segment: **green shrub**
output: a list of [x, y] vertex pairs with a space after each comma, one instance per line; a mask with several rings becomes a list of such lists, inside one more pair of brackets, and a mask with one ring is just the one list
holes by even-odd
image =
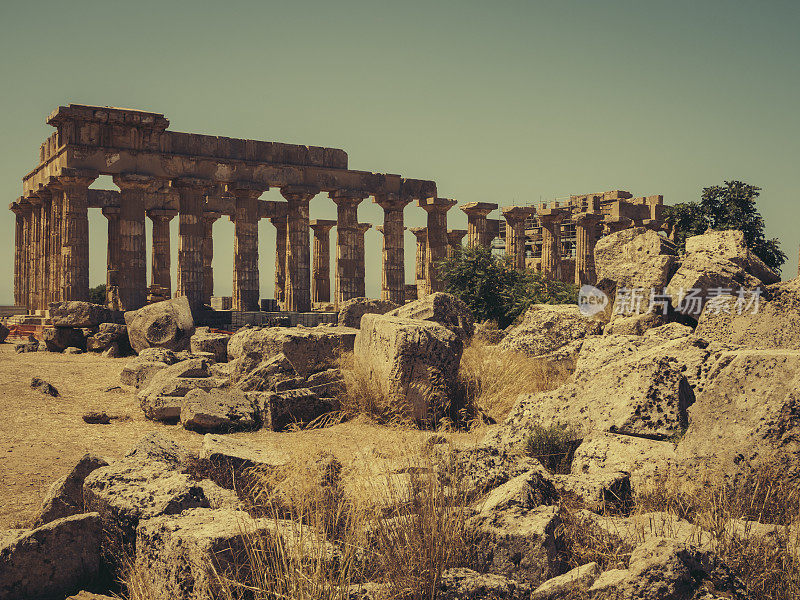
[[539, 460], [541, 464], [551, 472], [565, 474], [569, 473], [576, 448], [581, 442], [580, 432], [574, 426], [556, 423], [546, 426], [536, 424], [526, 438], [525, 443], [526, 450], [529, 455]]

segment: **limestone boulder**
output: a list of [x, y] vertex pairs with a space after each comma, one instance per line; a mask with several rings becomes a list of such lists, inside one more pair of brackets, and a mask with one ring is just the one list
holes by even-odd
[[578, 597], [581, 592], [585, 593], [593, 584], [602, 572], [598, 563], [592, 562], [575, 568], [564, 574], [548, 580], [542, 584], [531, 593], [530, 600], [567, 600], [574, 597]]
[[10, 333], [10, 329], [7, 327], [2, 323], [0, 323], [0, 343], [4, 343]]
[[128, 338], [127, 329], [125, 325], [110, 323], [102, 323], [99, 327], [98, 332], [86, 338], [86, 346], [88, 351], [97, 352], [103, 352], [115, 345], [120, 356], [130, 353], [131, 350]]
[[157, 433], [152, 433], [146, 435], [139, 439], [136, 443], [125, 455], [125, 459], [135, 459], [141, 462], [156, 461], [166, 464], [172, 468], [178, 470], [182, 469], [191, 458], [191, 454], [187, 449], [161, 434]]
[[341, 306], [339, 310], [338, 321], [338, 325], [351, 328], [360, 328], [361, 317], [365, 314], [384, 314], [398, 308], [398, 305], [393, 302], [386, 300], [371, 299], [363, 297], [357, 297], [346, 301]]
[[37, 600], [41, 598], [64, 597], [91, 583], [99, 575], [101, 559], [101, 519], [95, 512], [58, 519], [37, 528], [0, 541], [0, 598], [12, 600]]
[[146, 348], [138, 353], [138, 358], [143, 361], [156, 362], [160, 362], [169, 366], [174, 364], [179, 361], [179, 360], [175, 352], [166, 348], [153, 347], [151, 348]]
[[290, 461], [289, 455], [275, 447], [264, 443], [257, 444], [242, 440], [233, 439], [223, 435], [205, 434], [200, 454], [200, 458], [223, 465], [238, 468], [244, 468], [256, 466], [263, 468], [278, 468], [286, 466]]
[[306, 425], [323, 415], [338, 409], [338, 401], [332, 398], [322, 397], [308, 388], [297, 388], [274, 392], [251, 392], [247, 394], [257, 406], [264, 428], [276, 431], [281, 431], [292, 425]]
[[86, 349], [86, 340], [81, 329], [69, 327], [60, 327], [45, 328], [42, 332], [42, 340], [50, 352], [62, 352], [70, 347], [74, 347]]
[[[541, 465], [536, 459], [523, 456], [513, 450], [506, 445], [493, 443], [480, 443], [468, 448], [457, 450], [454, 457], [447, 454], [441, 457], [442, 465], [439, 471], [444, 475], [444, 484], [450, 486], [462, 486], [469, 497], [475, 497], [491, 491], [517, 477], [533, 472], [541, 472]], [[451, 461], [455, 466], [454, 472], [458, 481], [450, 481], [449, 477], [451, 470], [446, 467]]]
[[259, 392], [274, 391], [277, 384], [287, 380], [293, 380], [299, 376], [292, 365], [284, 355], [281, 353], [258, 364], [253, 370], [246, 374], [237, 381], [234, 386], [238, 389], [245, 391]]
[[772, 284], [780, 281], [779, 275], [771, 269], [754, 253], [748, 248], [742, 230], [723, 230], [721, 231], [709, 231], [701, 235], [691, 237], [687, 239], [685, 247], [687, 255], [704, 253], [710, 256], [730, 261], [758, 279], [765, 284]]
[[90, 473], [98, 468], [109, 465], [107, 461], [99, 457], [86, 453], [77, 463], [68, 474], [56, 481], [50, 488], [42, 504], [39, 514], [33, 524], [37, 527], [58, 519], [82, 513], [84, 512], [83, 489], [83, 482]]
[[207, 391], [197, 388], [188, 392], [182, 399], [180, 413], [180, 419], [184, 428], [202, 433], [244, 431], [256, 429], [260, 423], [260, 417], [258, 409], [245, 393], [239, 390], [213, 389]]
[[434, 423], [449, 410], [451, 397], [454, 392], [463, 345], [461, 340], [456, 334], [436, 322], [389, 316], [390, 315], [364, 315], [355, 342], [354, 354], [356, 362], [363, 368], [369, 379], [379, 388], [390, 403], [415, 420]]
[[227, 346], [231, 336], [230, 334], [211, 331], [210, 327], [197, 327], [190, 341], [190, 349], [192, 353], [196, 353], [206, 352], [212, 354], [216, 362], [227, 362], [228, 358], [227, 353]]
[[137, 389], [141, 389], [146, 387], [157, 372], [167, 368], [168, 364], [158, 361], [149, 361], [138, 358], [127, 362], [123, 368], [120, 375], [120, 380], [122, 384], [132, 386]]
[[574, 515], [583, 528], [595, 535], [601, 536], [616, 544], [623, 545], [633, 548], [651, 540], [667, 537], [686, 544], [690, 544], [706, 550], [711, 548], [714, 540], [713, 534], [690, 522], [670, 513], [664, 512], [635, 512], [627, 517], [616, 514], [600, 514], [587, 510], [582, 510]]
[[637, 335], [642, 335], [648, 330], [666, 325], [670, 322], [670, 315], [657, 311], [651, 311], [645, 313], [628, 315], [630, 316], [620, 315], [615, 317], [604, 327], [604, 334]]
[[152, 378], [148, 384], [138, 395], [141, 407], [147, 418], [162, 421], [177, 421], [180, 417], [182, 399], [190, 390], [199, 389], [206, 391], [228, 385], [227, 380], [210, 376], [209, 367], [211, 363], [208, 359], [197, 358], [182, 361], [158, 371]]
[[501, 575], [480, 573], [467, 568], [454, 568], [446, 570], [442, 573], [436, 598], [443, 600], [527, 600], [530, 596], [530, 586], [513, 580]]
[[50, 302], [49, 309], [50, 318], [54, 327], [91, 328], [97, 327], [102, 323], [118, 323], [122, 321], [120, 312], [108, 309], [104, 306], [81, 301]]
[[[39, 341], [34, 338], [28, 340], [16, 343], [14, 347], [15, 352], [18, 353], [35, 352], [39, 351], [40, 344]], [[42, 344], [46, 348], [47, 347]]]
[[474, 320], [471, 312], [465, 303], [451, 294], [440, 292], [427, 295], [421, 299], [406, 304], [385, 314], [390, 316], [411, 319], [431, 321], [442, 325], [456, 334], [462, 342], [466, 343], [472, 337], [474, 330]]
[[[506, 330], [506, 335], [498, 347], [501, 350], [521, 352], [534, 357], [549, 355], [568, 345], [582, 340], [589, 336], [601, 334], [603, 329], [602, 322], [582, 314], [577, 305], [554, 305], [538, 304], [530, 307], [519, 322]], [[579, 343], [576, 348], [581, 348]]]
[[165, 348], [175, 351], [188, 349], [195, 328], [192, 314], [187, 297], [178, 297], [172, 299], [148, 305], [134, 311], [129, 311], [124, 314], [125, 321], [131, 346], [135, 352], [139, 353], [146, 348], [155, 347]]
[[478, 515], [489, 516], [499, 511], [518, 510], [525, 511], [534, 509], [540, 506], [553, 504], [558, 498], [558, 493], [555, 478], [535, 460], [534, 464], [530, 464], [528, 470], [512, 478], [492, 490], [482, 498], [474, 503], [473, 507]]
[[591, 510], [598, 512], [603, 512], [608, 510], [625, 513], [633, 507], [633, 496], [629, 472], [604, 470], [590, 474], [577, 474], [557, 475], [553, 476], [555, 487], [560, 493], [569, 495], [578, 499]]

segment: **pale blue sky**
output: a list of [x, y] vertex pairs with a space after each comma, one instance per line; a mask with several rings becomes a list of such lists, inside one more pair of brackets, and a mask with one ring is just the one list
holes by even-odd
[[[130, 107], [166, 113], [174, 130], [344, 148], [353, 168], [436, 180], [441, 196], [506, 205], [611, 189], [626, 189], [637, 195], [664, 194], [667, 204], [698, 199], [702, 187], [735, 178], [763, 187], [760, 205], [769, 237], [779, 237], [789, 258], [783, 270], [784, 279], [796, 275], [800, 225], [798, 162], [800, 152], [800, 2], [685, 1], [419, 2], [241, 2], [95, 2], [71, 1], [0, 4], [0, 188], [7, 204], [20, 194], [22, 176], [35, 166], [40, 142], [53, 130], [43, 122], [53, 108], [70, 102]], [[220, 219], [215, 228], [215, 294], [228, 295], [231, 289], [232, 225]], [[0, 210], [0, 305], [12, 302], [13, 214]], [[104, 282], [106, 226], [100, 211], [90, 211], [91, 284]], [[265, 221], [260, 226], [262, 297], [272, 297], [274, 229]], [[376, 296], [380, 280], [380, 236], [373, 230], [367, 233], [367, 292]], [[334, 216], [334, 204], [323, 194], [312, 202], [312, 219]], [[366, 201], [359, 212], [360, 220], [380, 224], [383, 211]], [[425, 212], [412, 205], [406, 211], [407, 226], [424, 225]], [[452, 210], [450, 228], [466, 227], [464, 213]], [[408, 278], [413, 268], [413, 236], [406, 238]]]

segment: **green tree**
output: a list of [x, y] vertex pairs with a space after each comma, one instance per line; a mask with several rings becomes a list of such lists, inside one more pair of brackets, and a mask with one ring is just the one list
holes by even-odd
[[437, 271], [445, 284], [445, 290], [465, 302], [477, 321], [488, 320], [495, 321], [501, 329], [507, 327], [533, 303], [574, 303], [578, 300], [576, 286], [546, 279], [542, 274], [528, 270], [519, 273], [504, 257], [495, 256], [488, 247], [478, 246], [469, 248], [458, 248], [454, 255], [437, 264]]
[[756, 206], [756, 200], [759, 196], [760, 188], [738, 181], [725, 181], [724, 185], [707, 187], [703, 189], [700, 203], [685, 203], [665, 207], [664, 217], [666, 222], [676, 229], [676, 240], [681, 248], [685, 247], [686, 238], [701, 234], [710, 229], [717, 230], [741, 229], [749, 248], [771, 268], [779, 271], [786, 258], [777, 239], [766, 239], [764, 231], [764, 221]]
[[89, 302], [95, 304], [106, 305], [106, 285], [104, 284], [89, 289]]

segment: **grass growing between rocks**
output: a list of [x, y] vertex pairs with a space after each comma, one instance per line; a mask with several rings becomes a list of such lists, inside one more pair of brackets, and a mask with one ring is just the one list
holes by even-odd
[[537, 459], [547, 469], [552, 473], [565, 474], [570, 473], [575, 451], [582, 441], [582, 437], [579, 430], [571, 424], [554, 423], [547, 426], [535, 424], [525, 440], [525, 447], [527, 454]]

